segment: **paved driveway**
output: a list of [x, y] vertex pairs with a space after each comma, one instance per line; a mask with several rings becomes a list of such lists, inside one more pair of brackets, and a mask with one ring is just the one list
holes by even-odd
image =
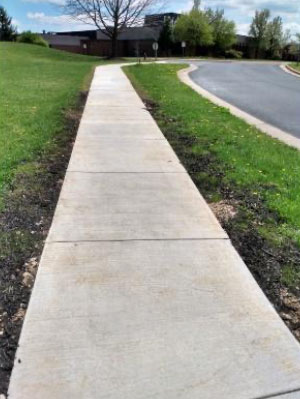
[[224, 100], [258, 118], [300, 138], [300, 78], [292, 76], [281, 69], [278, 64], [273, 64], [250, 62], [197, 62], [198, 69], [190, 75], [193, 80], [207, 90]]

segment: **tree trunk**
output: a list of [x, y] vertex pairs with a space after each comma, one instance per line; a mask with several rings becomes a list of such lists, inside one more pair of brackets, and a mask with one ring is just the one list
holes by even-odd
[[260, 55], [260, 45], [258, 42], [256, 46], [256, 51], [255, 58], [258, 59]]
[[119, 17], [118, 19], [119, 11], [119, 0], [117, 0], [117, 2], [114, 17], [114, 24], [112, 34], [112, 41], [111, 46], [112, 44], [112, 49], [111, 58], [116, 58], [117, 56], [118, 43], [117, 43], [119, 32], [118, 28], [119, 22]]
[[111, 58], [116, 58], [117, 56], [117, 38], [118, 38], [117, 34], [114, 33], [112, 37], [111, 46], [112, 46], [111, 49]]

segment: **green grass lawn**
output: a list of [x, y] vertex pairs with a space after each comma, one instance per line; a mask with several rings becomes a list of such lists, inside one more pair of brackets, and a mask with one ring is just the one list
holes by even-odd
[[38, 259], [41, 253], [46, 235], [50, 225], [81, 114], [85, 96], [79, 93], [87, 90], [95, 67], [103, 62], [99, 58], [82, 56], [27, 44], [9, 43], [1, 42], [0, 48], [0, 209], [0, 362], [0, 393], [5, 395], [22, 324], [23, 317], [16, 317], [20, 309], [26, 308], [32, 288], [23, 282], [24, 273], [27, 269], [26, 262]]
[[4, 189], [9, 185], [14, 175], [30, 161], [34, 160], [41, 152], [47, 152], [53, 143], [56, 135], [60, 133], [64, 126], [64, 110], [74, 105], [81, 90], [86, 90], [95, 66], [101, 62], [97, 57], [80, 56], [32, 45], [12, 43], [0, 43], [0, 90], [1, 94], [0, 101], [0, 204]]
[[[227, 109], [216, 106], [196, 93], [177, 79], [177, 71], [185, 66], [179, 65], [149, 65], [125, 67], [125, 69], [135, 86], [144, 97], [154, 101], [154, 115], [163, 131], [198, 186], [209, 202], [232, 199], [243, 214], [232, 230], [238, 230], [241, 237], [251, 224], [261, 237], [277, 247], [300, 246], [300, 152], [270, 137], [230, 114]], [[289, 285], [297, 285], [300, 281], [299, 264], [286, 253], [282, 258], [281, 278], [283, 282]]]
[[300, 63], [292, 63], [294, 64], [290, 64], [290, 66], [300, 72]]

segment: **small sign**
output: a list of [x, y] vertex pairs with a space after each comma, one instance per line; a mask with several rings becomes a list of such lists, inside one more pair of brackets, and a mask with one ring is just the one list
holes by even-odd
[[181, 44], [182, 48], [185, 48], [186, 46], [186, 42], [184, 41], [183, 40]]
[[153, 45], [153, 50], [156, 51], [157, 51], [159, 46], [157, 42], [154, 42]]

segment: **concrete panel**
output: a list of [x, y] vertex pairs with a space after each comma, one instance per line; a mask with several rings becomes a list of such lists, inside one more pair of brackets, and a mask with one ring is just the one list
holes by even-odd
[[124, 79], [124, 75], [122, 71], [118, 67], [114, 72], [110, 73], [100, 74], [100, 75], [96, 73], [95, 72], [93, 80], [91, 84], [91, 89], [107, 89], [108, 87], [115, 88], [118, 92], [123, 89], [130, 90], [132, 93], [132, 86], [130, 82], [126, 77]]
[[157, 139], [161, 139], [165, 140], [165, 138], [159, 129], [154, 121], [142, 121], [144, 120], [137, 121], [131, 120], [121, 121], [93, 122], [92, 123], [87, 120], [81, 122], [80, 127], [78, 133], [78, 137], [92, 137], [90, 138], [98, 137], [121, 138], [134, 138]]
[[105, 138], [83, 138], [79, 136], [76, 142], [68, 169], [70, 171], [99, 172], [177, 172], [186, 173], [186, 172], [166, 140], [159, 140], [131, 139], [121, 138], [117, 139]]
[[131, 90], [130, 86], [127, 84], [122, 84], [120, 85], [116, 83], [114, 84], [108, 83], [104, 83], [100, 84], [100, 83], [97, 85], [92, 85], [90, 90], [92, 91], [96, 90], [98, 92], [112, 91], [113, 89], [116, 93], [119, 92], [130, 92]]
[[125, 92], [126, 91], [121, 92], [116, 95], [116, 91], [106, 91], [105, 94], [99, 95], [99, 91], [93, 91], [89, 93], [87, 101], [87, 105], [110, 106], [123, 106], [132, 108], [133, 107], [146, 108], [141, 100], [137, 95], [137, 94], [131, 91]]
[[187, 174], [183, 173], [123, 173], [93, 174], [69, 172], [66, 177], [49, 235], [47, 240], [54, 241], [110, 240], [141, 239], [183, 239], [206, 238], [226, 238], [227, 236], [219, 224]]
[[284, 325], [260, 290], [247, 269], [227, 240], [205, 241], [141, 241], [50, 244], [46, 246], [18, 351], [10, 392], [10, 399], [64, 399], [68, 397], [75, 399], [116, 399], [169, 398], [192, 399], [249, 399], [273, 396], [278, 393], [300, 388], [300, 364], [299, 345]]
[[99, 86], [101, 85], [97, 86], [91, 87], [90, 91], [99, 93], [99, 95], [105, 95], [106, 92], [110, 92], [115, 91], [116, 94], [122, 92], [127, 93], [132, 91], [126, 86], [125, 87], [121, 86], [119, 89], [116, 84], [115, 86], [112, 85], [105, 85]]
[[110, 79], [108, 76], [97, 76], [95, 75], [93, 80], [91, 84], [91, 90], [98, 89], [102, 90], [106, 90], [109, 88], [113, 89], [119, 92], [124, 90], [133, 92], [132, 91], [132, 86], [128, 79], [123, 79], [120, 74], [120, 77], [116, 77], [112, 76]]
[[107, 68], [96, 68], [94, 75], [93, 82], [97, 82], [101, 81], [108, 82], [118, 82], [122, 83], [127, 82], [128, 84], [129, 80], [123, 72], [120, 66], [121, 65], [109, 65], [111, 66], [107, 66]]
[[98, 122], [112, 121], [110, 120], [117, 121], [126, 121], [126, 120], [150, 122], [153, 119], [149, 112], [145, 109], [139, 108], [135, 108], [133, 113], [131, 108], [125, 107], [115, 107], [103, 106], [99, 107], [99, 106], [90, 104], [85, 110], [82, 120], [84, 122], [88, 120], [90, 122]]

